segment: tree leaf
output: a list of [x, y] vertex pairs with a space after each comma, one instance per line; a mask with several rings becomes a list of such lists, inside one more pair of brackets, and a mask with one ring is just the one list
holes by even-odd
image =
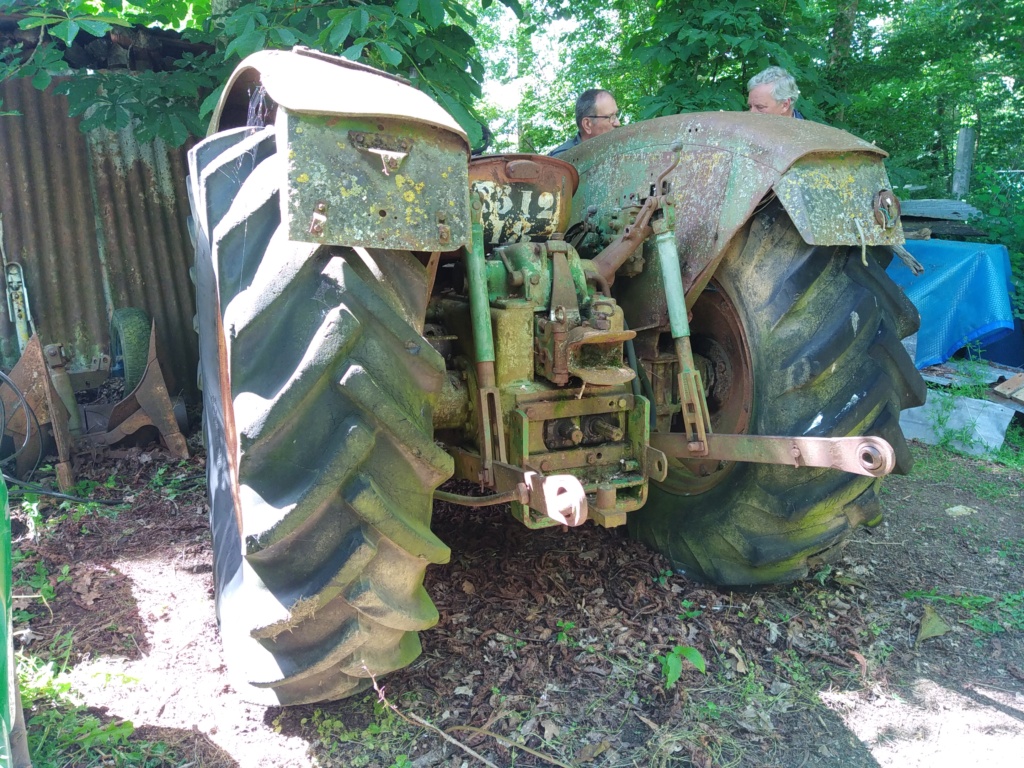
[[39, 90], [44, 90], [49, 86], [52, 81], [52, 78], [48, 70], [41, 69], [32, 77], [31, 82], [34, 87]]
[[77, 22], [83, 31], [95, 37], [102, 37], [112, 28], [110, 23], [93, 19], [78, 19]]
[[681, 656], [675, 653], [670, 653], [666, 655], [658, 658], [661, 660], [663, 676], [665, 679], [665, 688], [669, 689], [673, 688], [680, 678], [682, 670], [682, 661]]
[[444, 20], [444, 9], [441, 0], [419, 0], [419, 9], [428, 27], [435, 28], [441, 25]]
[[298, 37], [292, 29], [285, 27], [277, 27], [271, 30], [271, 36], [280, 44], [288, 47], [296, 45], [298, 41]]
[[208, 96], [203, 101], [199, 110], [199, 115], [201, 119], [205, 119], [207, 115], [211, 114], [217, 105], [226, 83], [223, 83], [218, 87]]
[[358, 42], [350, 46], [341, 53], [342, 57], [352, 60], [358, 60], [362, 54], [364, 47], [368, 41], [361, 41], [363, 42]]
[[328, 40], [331, 46], [336, 49], [341, 48], [346, 41], [352, 28], [353, 18], [352, 12], [341, 18], [332, 28]]
[[70, 46], [80, 30], [79, 24], [70, 18], [55, 25], [49, 29], [50, 34], [65, 42], [69, 46]]
[[380, 42], [375, 42], [374, 45], [385, 61], [392, 66], [396, 66], [400, 65], [403, 57], [401, 53], [386, 43]]
[[706, 674], [706, 663], [701, 653], [695, 648], [688, 646], [680, 647], [676, 647], [680, 656], [690, 662], [701, 674]]
[[231, 41], [225, 50], [225, 59], [230, 58], [234, 54], [238, 55], [242, 59], [255, 52], [264, 48], [266, 44], [266, 30], [254, 29], [245, 33]]
[[402, 16], [410, 16], [414, 13], [418, 6], [418, 0], [398, 0], [395, 6], [395, 11]]

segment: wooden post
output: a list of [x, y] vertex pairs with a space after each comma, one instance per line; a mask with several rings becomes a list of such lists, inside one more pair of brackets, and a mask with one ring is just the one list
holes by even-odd
[[959, 130], [952, 182], [952, 197], [961, 200], [965, 198], [969, 189], [970, 179], [972, 171], [976, 137], [976, 129], [965, 126]]

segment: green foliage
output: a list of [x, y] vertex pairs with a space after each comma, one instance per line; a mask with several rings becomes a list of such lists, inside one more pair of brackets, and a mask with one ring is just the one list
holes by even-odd
[[983, 165], [975, 169], [969, 201], [981, 211], [984, 218], [976, 223], [989, 234], [987, 240], [1004, 245], [1008, 248], [1016, 291], [1014, 295], [1014, 313], [1016, 317], [1024, 319], [1024, 171], [1014, 171], [1001, 172], [988, 165]]
[[969, 594], [945, 595], [934, 589], [926, 591], [913, 591], [905, 593], [904, 597], [942, 603], [962, 610], [967, 616], [961, 620], [963, 624], [985, 635], [990, 635], [1010, 631], [1024, 631], [1024, 592], [1008, 593], [997, 598]]
[[890, 151], [889, 172], [895, 185], [913, 184], [923, 187], [918, 194], [923, 197], [948, 196], [957, 136], [960, 126], [975, 126], [979, 130], [976, 164], [1004, 168], [1021, 168], [1022, 153], [1017, 134], [1024, 106], [1020, 91], [1022, 84], [1022, 58], [1017, 47], [1007, 43], [1024, 33], [1024, 14], [1008, 10], [1017, 0], [995, 0], [981, 4], [965, 0], [916, 0], [912, 3], [872, 2], [859, 9], [855, 35], [851, 36], [843, 84], [850, 96], [849, 106], [833, 114], [836, 123]]
[[697, 607], [693, 600], [682, 600], [681, 604], [682, 608], [682, 613], [678, 615], [678, 618], [684, 620], [691, 620], [699, 617], [704, 613], [701, 609]]
[[19, 654], [17, 666], [23, 705], [25, 709], [30, 757], [36, 766], [58, 766], [71, 765], [87, 768], [112, 765], [145, 768], [179, 763], [180, 756], [176, 755], [163, 743], [143, 742], [132, 738], [134, 728], [131, 722], [122, 720], [104, 722], [84, 706], [69, 680], [67, 672], [72, 646], [71, 634], [56, 635], [49, 651], [41, 655]]
[[640, 118], [691, 111], [720, 110], [743, 110], [746, 104], [746, 80], [767, 66], [781, 65], [797, 78], [802, 91], [801, 110], [816, 114], [815, 102], [834, 103], [837, 98], [820, 79], [811, 63], [817, 47], [811, 45], [811, 30], [805, 3], [757, 3], [747, 0], [725, 3], [714, 0], [663, 0], [653, 8], [648, 27], [630, 41], [628, 52], [639, 65], [660, 73], [663, 84], [656, 94], [641, 100]]
[[[142, 141], [158, 137], [174, 147], [205, 130], [201, 121], [214, 109], [218, 88], [241, 59], [255, 51], [305, 45], [408, 76], [411, 82], [445, 106], [477, 143], [481, 133], [474, 106], [484, 72], [470, 33], [477, 19], [459, 0], [399, 0], [390, 4], [372, 5], [357, 1], [312, 0], [301, 5], [288, 0], [265, 0], [240, 4], [223, 15], [213, 15], [210, 4], [171, 0], [134, 6], [108, 0], [90, 2], [58, 0], [23, 0], [17, 4], [26, 17], [19, 23], [22, 29], [39, 29], [38, 42], [28, 53], [21, 44], [0, 52], [0, 77], [30, 77], [38, 89], [48, 88], [53, 75], [69, 74], [64, 52], [87, 36], [103, 36], [114, 26], [153, 25], [184, 30], [185, 40], [207, 49], [206, 53], [183, 53], [166, 72], [105, 71], [92, 73], [80, 72], [59, 87], [68, 96], [72, 116], [83, 116], [82, 130], [136, 128]], [[508, 6], [519, 11], [516, 0], [502, 0]]]
[[555, 638], [557, 643], [564, 644], [573, 644], [575, 640], [572, 633], [576, 626], [575, 622], [564, 620], [557, 620], [557, 626], [559, 630], [556, 634]]
[[350, 728], [341, 717], [331, 711], [318, 708], [308, 717], [303, 717], [300, 721], [301, 727], [312, 729], [324, 753], [329, 756], [339, 755], [344, 744], [358, 744], [364, 748], [365, 756], [346, 763], [354, 768], [371, 765], [378, 765], [371, 756], [376, 753], [390, 760], [389, 768], [406, 768], [410, 764], [408, 754], [412, 749], [418, 730], [411, 727], [389, 707], [379, 700], [378, 694], [372, 694], [373, 701], [372, 706], [373, 720], [362, 728]]
[[700, 652], [694, 647], [677, 645], [664, 655], [659, 655], [655, 658], [660, 662], [666, 690], [674, 687], [682, 675], [684, 661], [696, 669], [702, 674], [706, 674], [706, 663]]
[[[64, 582], [70, 579], [70, 566], [66, 564], [62, 565], [56, 574], [51, 574], [43, 560], [39, 559], [35, 563], [32, 573], [19, 572], [14, 582], [15, 589], [19, 591], [19, 596], [26, 597], [37, 597], [45, 603], [51, 602], [55, 597], [56, 585]], [[20, 560], [35, 553], [26, 553], [17, 558]]]

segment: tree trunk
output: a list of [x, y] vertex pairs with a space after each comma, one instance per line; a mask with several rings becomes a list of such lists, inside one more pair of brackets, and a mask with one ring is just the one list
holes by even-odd
[[952, 183], [952, 196], [957, 199], [964, 199], [968, 193], [976, 142], [976, 132], [974, 128], [965, 126], [959, 130]]
[[[826, 79], [836, 92], [845, 92], [847, 88], [847, 71], [851, 57], [855, 22], [858, 10], [859, 0], [839, 0], [829, 36], [828, 59], [826, 66]], [[844, 119], [845, 107], [840, 106], [837, 118], [841, 123]]]

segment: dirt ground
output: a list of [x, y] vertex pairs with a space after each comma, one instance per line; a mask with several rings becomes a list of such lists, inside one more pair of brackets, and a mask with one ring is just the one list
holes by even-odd
[[[138, 738], [171, 745], [176, 766], [377, 766], [384, 768], [447, 766], [849, 766], [998, 766], [1015, 764], [1024, 746], [1024, 478], [1018, 471], [917, 446], [915, 474], [886, 480], [886, 522], [855, 534], [841, 560], [798, 584], [741, 592], [711, 588], [670, 572], [665, 561], [615, 529], [528, 531], [499, 509], [469, 510], [437, 503], [434, 529], [452, 548], [451, 563], [428, 571], [427, 588], [441, 612], [438, 626], [422, 634], [423, 654], [412, 666], [380, 681], [383, 693], [372, 691], [335, 704], [284, 709], [244, 703], [227, 679], [214, 617], [202, 455], [180, 464], [155, 451], [128, 450], [79, 458], [78, 476], [98, 482], [93, 495], [124, 498], [123, 508], [77, 507], [43, 499], [34, 517], [14, 503], [18, 594], [33, 574], [44, 573], [56, 594], [50, 601], [22, 597], [16, 635], [26, 653], [46, 655], [71, 632], [70, 674], [85, 703], [104, 719], [132, 721]], [[663, 664], [674, 665], [680, 680], [668, 690]], [[689, 651], [694, 648], [707, 665], [703, 674], [687, 660]]]

